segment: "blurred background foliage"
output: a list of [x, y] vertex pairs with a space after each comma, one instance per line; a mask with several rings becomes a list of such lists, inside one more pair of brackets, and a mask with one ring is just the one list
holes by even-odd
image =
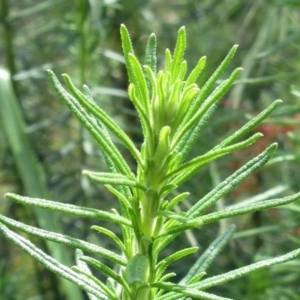
[[[277, 98], [284, 99], [283, 105], [263, 124], [257, 129], [265, 134], [264, 138], [251, 148], [219, 160], [203, 170], [184, 187], [191, 192], [191, 197], [178, 210], [185, 209], [252, 157], [273, 142], [279, 142], [279, 149], [275, 158], [266, 166], [219, 203], [216, 209], [243, 201], [254, 201], [282, 196], [299, 190], [300, 166], [300, 141], [299, 137], [300, 105], [300, 6], [299, 0], [201, 0], [88, 0], [0, 0], [0, 97], [1, 120], [0, 127], [0, 195], [8, 191], [105, 209], [117, 206], [117, 201], [102, 187], [91, 184], [81, 177], [82, 169], [105, 170], [103, 159], [91, 138], [58, 99], [50, 87], [45, 70], [51, 68], [57, 73], [68, 73], [78, 85], [86, 84], [91, 88], [97, 103], [116, 119], [137, 144], [142, 143], [139, 122], [126, 93], [128, 81], [121, 52], [119, 29], [121, 23], [125, 23], [131, 34], [135, 51], [142, 60], [147, 37], [152, 31], [158, 35], [158, 62], [162, 64], [165, 47], [173, 49], [177, 31], [181, 25], [186, 25], [188, 42], [186, 58], [191, 69], [200, 56], [208, 55], [208, 63], [198, 83], [201, 86], [218, 65], [233, 44], [240, 44], [239, 50], [231, 65], [231, 70], [241, 65], [245, 71], [225, 99], [195, 146], [195, 153], [203, 152], [212, 147]], [[238, 231], [233, 240], [210, 269], [210, 274], [218, 274], [262, 259], [281, 254], [300, 246], [300, 202], [282, 208], [261, 212], [227, 221], [188, 233], [173, 243], [169, 253], [179, 248], [181, 243], [197, 244], [202, 252], [216, 236], [232, 223], [238, 224]], [[74, 292], [36, 262], [0, 236], [0, 300], [34, 300], [87, 299], [81, 292]], [[299, 299], [300, 260], [259, 272], [216, 290], [220, 294], [237, 299]], [[73, 219], [63, 216], [54, 216], [10, 203], [0, 196], [0, 213], [23, 221], [29, 224], [63, 232], [113, 249], [113, 245], [102, 236], [98, 236], [90, 231], [90, 221]], [[34, 242], [69, 265], [74, 260], [73, 252], [30, 238]], [[171, 268], [181, 277], [197, 257], [191, 257]], [[131, 159], [124, 150], [124, 155]]]

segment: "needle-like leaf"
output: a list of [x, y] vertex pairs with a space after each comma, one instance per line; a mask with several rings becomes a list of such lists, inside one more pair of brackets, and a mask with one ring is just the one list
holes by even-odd
[[99, 219], [129, 226], [132, 226], [129, 220], [125, 218], [108, 212], [86, 207], [84, 207], [48, 200], [36, 198], [32, 198], [18, 195], [11, 193], [6, 193], [5, 197], [17, 203], [25, 205], [47, 209], [58, 212], [64, 213], [69, 215], [78, 216], [86, 218], [92, 218]]
[[51, 271], [69, 280], [77, 285], [89, 293], [97, 297], [101, 300], [108, 300], [107, 295], [91, 280], [82, 277], [75, 272], [71, 269], [60, 263], [56, 260], [42, 251], [30, 242], [29, 241], [13, 232], [0, 222], [0, 230], [3, 235], [8, 239], [12, 241], [21, 248]]

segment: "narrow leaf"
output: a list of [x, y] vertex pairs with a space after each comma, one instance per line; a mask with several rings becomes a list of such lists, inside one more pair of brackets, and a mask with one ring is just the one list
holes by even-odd
[[255, 172], [271, 158], [275, 152], [277, 148], [277, 144], [275, 143], [270, 146], [264, 151], [262, 153], [251, 160], [246, 164], [235, 172], [206, 195], [200, 200], [187, 212], [187, 216], [196, 217], [215, 203], [226, 194], [232, 190], [241, 182]]
[[175, 150], [180, 151], [182, 158], [182, 160], [184, 160], [190, 151], [200, 135], [201, 132], [205, 127], [207, 125], [210, 118], [216, 110], [218, 107], [218, 102], [217, 102], [213, 104], [201, 118], [197, 124], [192, 128], [186, 132], [186, 133], [179, 142]]
[[185, 28], [184, 26], [180, 28], [177, 35], [177, 39], [173, 57], [171, 73], [171, 77], [172, 83], [174, 83], [178, 77], [182, 62], [186, 46], [186, 33]]
[[148, 262], [147, 256], [142, 254], [136, 254], [135, 256], [130, 259], [126, 268], [126, 280], [129, 285], [131, 285], [137, 283], [141, 283], [145, 282], [145, 278], [147, 270]]
[[144, 73], [140, 64], [137, 58], [131, 53], [128, 54], [129, 61], [132, 67], [134, 76], [134, 85], [137, 86], [138, 92], [138, 96], [139, 96], [143, 106], [146, 113], [149, 114], [149, 95], [147, 87], [146, 79], [144, 75]]
[[[185, 118], [182, 123], [182, 126], [178, 131], [174, 138], [173, 145], [174, 148], [187, 131], [195, 126], [200, 120], [203, 115], [208, 111], [211, 106], [215, 103], [227, 92], [239, 75], [242, 69], [243, 68], [236, 68], [232, 73], [230, 77], [219, 87], [215, 90], [203, 104], [200, 108], [198, 106], [194, 112], [189, 118], [187, 117], [188, 113], [187, 113]], [[189, 112], [192, 110], [190, 108]], [[196, 101], [195, 99], [194, 104]]]
[[182, 201], [187, 198], [190, 194], [189, 192], [186, 192], [182, 193], [173, 198], [169, 203], [166, 208], [166, 210], [171, 210], [175, 207]]
[[[76, 263], [77, 267], [81, 270], [82, 270], [87, 274], [92, 275], [92, 273], [86, 263], [82, 262], [79, 258], [83, 256], [83, 252], [79, 249], [76, 249], [75, 253]], [[89, 293], [88, 292], [88, 296], [90, 300], [97, 300], [99, 299], [95, 296]]]
[[156, 68], [157, 60], [156, 53], [157, 41], [156, 36], [153, 32], [149, 37], [146, 47], [145, 60], [145, 64], [150, 67], [154, 74], [156, 74]]
[[228, 218], [240, 215], [257, 211], [270, 208], [284, 205], [300, 199], [300, 193], [298, 193], [291, 196], [288, 196], [283, 198], [263, 201], [257, 202], [255, 204], [251, 205], [246, 205], [242, 206], [242, 205], [237, 208], [231, 208], [216, 212], [208, 214], [202, 217], [201, 218], [202, 222], [205, 224], [211, 223], [225, 218]]
[[219, 275], [203, 280], [196, 284], [191, 285], [192, 287], [202, 289], [207, 289], [224, 283], [241, 277], [251, 273], [255, 271], [270, 267], [274, 265], [283, 263], [297, 258], [300, 256], [300, 249], [292, 251], [278, 257], [265, 260], [257, 262], [241, 268]]
[[59, 96], [65, 103], [73, 113], [81, 122], [91, 134], [95, 139], [98, 143], [102, 151], [103, 151], [109, 156], [116, 166], [121, 173], [126, 174], [130, 174], [131, 170], [122, 156], [110, 139], [108, 139], [106, 134], [103, 133], [96, 120], [86, 112], [83, 108], [74, 97], [69, 94], [62, 86], [52, 71], [48, 70], [48, 75], [53, 87]]
[[123, 24], [122, 24], [120, 29], [122, 44], [123, 51], [129, 79], [129, 82], [132, 83], [134, 82], [134, 74], [129, 59], [129, 55], [130, 53], [134, 54], [134, 51], [132, 45], [130, 36], [128, 31], [125, 25]]
[[235, 225], [230, 225], [232, 226], [229, 226], [225, 233], [224, 233], [216, 239], [213, 242], [197, 260], [194, 265], [190, 268], [186, 276], [181, 280], [179, 284], [184, 285], [185, 285], [191, 281], [199, 274], [203, 274], [204, 270], [205, 272], [209, 266], [221, 251], [224, 247], [229, 242], [232, 237], [234, 233], [236, 228]]
[[172, 57], [171, 53], [169, 49], [166, 49], [165, 52], [165, 70], [166, 72], [170, 72], [171, 75], [172, 61]]
[[[168, 226], [169, 223], [166, 223], [166, 228], [167, 226], [170, 228], [167, 228], [161, 231], [159, 235], [155, 237], [156, 239], [164, 237], [171, 235], [173, 236], [175, 234], [177, 235], [185, 231], [190, 229], [199, 228], [202, 224], [200, 219], [199, 218], [197, 219], [192, 219], [189, 221], [185, 221], [187, 222], [178, 225]], [[162, 243], [165, 242], [163, 239]]]
[[248, 139], [242, 142], [229, 146], [219, 149], [213, 149], [205, 154], [194, 159], [188, 162], [183, 164], [179, 167], [173, 171], [168, 174], [167, 178], [172, 178], [172, 183], [178, 185], [178, 186], [184, 182], [196, 173], [204, 165], [218, 158], [238, 150], [240, 150], [251, 145], [252, 144], [262, 137], [262, 133], [257, 133]]
[[196, 66], [192, 71], [188, 77], [185, 84], [187, 87], [192, 84], [194, 84], [204, 68], [206, 63], [206, 58], [205, 56], [200, 58]]
[[170, 219], [175, 220], [182, 223], [187, 223], [191, 220], [187, 218], [184, 215], [178, 214], [168, 210], [161, 210], [157, 212], [158, 217], [159, 216], [162, 216]]
[[91, 253], [96, 254], [113, 262], [125, 266], [127, 261], [119, 255], [111, 251], [101, 247], [73, 237], [66, 235], [37, 228], [25, 224], [6, 217], [1, 215], [0, 216], [0, 221], [8, 226], [22, 231], [36, 237], [46, 240], [69, 246], [75, 248]]
[[67, 74], [63, 74], [63, 77], [68, 88], [71, 93], [82, 106], [98, 120], [100, 120], [109, 130], [115, 134], [115, 136], [119, 138], [131, 153], [138, 162], [143, 165], [142, 159], [139, 152], [131, 140], [123, 130], [119, 127], [115, 121], [106, 114], [100, 107], [96, 105], [96, 103], [92, 101], [88, 101], [87, 97], [79, 90], [75, 86]]
[[50, 256], [46, 254], [34, 245], [31, 242], [11, 231], [4, 225], [0, 222], [0, 230], [5, 237], [13, 242], [35, 259], [44, 265], [48, 269], [54, 273], [62, 277], [67, 279], [75, 284], [80, 287], [87, 292], [95, 296], [100, 300], [108, 300], [108, 298], [100, 288], [94, 284], [94, 282], [86, 278], [83, 278], [74, 271], [68, 267], [60, 263], [56, 260]]
[[122, 253], [126, 255], [127, 253], [126, 248], [125, 248], [123, 243], [122, 242], [117, 236], [117, 235], [110, 230], [103, 227], [97, 226], [95, 225], [91, 227], [91, 229], [97, 231], [98, 233], [102, 233], [109, 237], [118, 245], [122, 252]]
[[10, 193], [6, 193], [5, 197], [13, 201], [24, 205], [49, 209], [53, 211], [61, 212], [69, 215], [78, 216], [86, 218], [94, 218], [112, 222], [114, 223], [128, 225], [126, 226], [131, 226], [131, 222], [125, 218], [108, 212], [86, 207], [78, 206], [70, 204], [61, 203], [54, 201], [36, 198], [32, 198], [18, 195]]
[[82, 256], [80, 259], [84, 262], [88, 264], [94, 268], [102, 272], [108, 276], [108, 277], [112, 278], [117, 282], [120, 284], [128, 291], [128, 286], [122, 277], [110, 268], [101, 262], [93, 258], [86, 256]]
[[[122, 193], [118, 190], [110, 185], [104, 185], [108, 190], [118, 198], [120, 203], [123, 208], [124, 206], [124, 209], [126, 209], [131, 206], [131, 205], [127, 198], [128, 197], [125, 197], [123, 193]], [[128, 198], [130, 198], [132, 197], [131, 194]]]
[[116, 173], [95, 172], [87, 171], [83, 171], [82, 174], [88, 178], [90, 180], [97, 183], [105, 184], [120, 185], [139, 188], [139, 189], [146, 190], [146, 188], [142, 185], [137, 182], [134, 178], [120, 174]]
[[176, 299], [178, 298], [179, 294], [184, 294], [183, 295], [192, 297], [196, 299], [209, 300], [232, 300], [234, 299], [217, 296], [206, 292], [200, 291], [195, 288], [190, 288], [189, 286], [179, 285], [168, 282], [157, 282], [152, 284], [151, 283], [151, 287], [155, 287], [161, 289], [163, 289], [167, 291], [171, 291], [177, 293], [177, 297], [177, 298], [170, 298], [170, 299], [164, 295], [160, 296], [157, 300], [167, 300]]
[[187, 115], [187, 120], [191, 118], [196, 112], [198, 107], [201, 105], [211, 92], [213, 88], [217, 81], [226, 69], [231, 61], [237, 49], [238, 45], [234, 45], [229, 52], [225, 58], [216, 70], [211, 76], [202, 88], [200, 93], [194, 103], [193, 109], [190, 110]]
[[174, 262], [188, 255], [195, 253], [198, 249], [198, 247], [192, 247], [184, 249], [183, 249], [176, 252], [165, 258], [156, 265], [156, 272], [157, 276], [156, 280], [160, 280], [160, 278], [167, 267]]
[[[155, 76], [156, 75], [157, 63], [156, 51], [157, 43], [156, 36], [153, 32], [149, 37], [147, 42], [145, 56], [145, 62], [146, 66], [144, 67], [149, 67], [149, 68]], [[153, 85], [153, 81], [149, 75], [149, 72], [146, 72], [145, 76], [147, 84], [147, 88], [149, 92], [149, 98], [151, 98], [153, 94], [153, 89], [154, 89]]]
[[183, 80], [184, 80], [186, 74], [187, 68], [187, 64], [186, 60], [183, 60], [181, 64], [180, 69], [178, 75], [178, 79]]
[[253, 118], [242, 127], [230, 136], [215, 147], [214, 149], [221, 148], [229, 145], [236, 141], [252, 130], [259, 124], [277, 108], [282, 102], [282, 100], [276, 100], [264, 110], [259, 114], [255, 117]]
[[146, 137], [149, 142], [151, 142], [152, 134], [152, 129], [150, 124], [150, 120], [151, 116], [150, 115], [146, 113], [145, 109], [139, 98], [137, 94], [135, 85], [131, 84], [130, 84], [128, 89], [128, 93], [129, 97], [138, 113], [142, 127], [143, 132], [145, 139]]
[[[109, 300], [119, 300], [119, 299], [115, 293], [106, 286], [103, 282], [99, 280], [95, 277], [89, 273], [84, 271], [80, 268], [77, 266], [72, 266], [71, 269], [77, 273], [81, 278], [90, 280], [94, 282], [95, 284], [96, 285], [103, 290], [106, 295], [108, 296]], [[91, 295], [90, 293], [89, 295]]]

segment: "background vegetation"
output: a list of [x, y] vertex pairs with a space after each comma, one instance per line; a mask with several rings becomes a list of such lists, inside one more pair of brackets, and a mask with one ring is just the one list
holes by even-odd
[[[266, 137], [249, 149], [213, 163], [185, 186], [191, 193], [190, 202], [194, 201], [273, 141], [279, 142], [279, 151], [271, 162], [217, 205], [233, 205], [244, 199], [255, 201], [299, 191], [300, 165], [300, 143], [299, 134], [300, 108], [300, 5], [298, 0], [275, 0], [271, 1], [249, 0], [172, 0], [168, 1], [152, 0], [0, 0], [0, 91], [0, 167], [0, 187], [1, 195], [9, 191], [106, 209], [117, 206], [117, 202], [103, 189], [81, 178], [81, 169], [103, 170], [104, 162], [92, 140], [53, 93], [48, 82], [45, 70], [51, 68], [57, 73], [68, 73], [78, 85], [85, 83], [91, 88], [97, 102], [115, 118], [137, 143], [141, 143], [139, 123], [126, 94], [128, 80], [121, 53], [119, 30], [121, 22], [128, 27], [138, 56], [142, 57], [147, 37], [152, 31], [158, 35], [158, 56], [163, 57], [165, 47], [173, 48], [178, 28], [184, 24], [187, 30], [188, 46], [186, 59], [191, 67], [200, 56], [208, 55], [208, 63], [204, 73], [199, 80], [199, 86], [209, 76], [234, 43], [240, 44], [239, 50], [231, 67], [243, 66], [244, 70], [241, 78], [223, 101], [218, 111], [195, 146], [205, 151], [276, 99], [284, 99], [284, 104], [259, 129]], [[210, 269], [211, 274], [217, 274], [261, 259], [278, 255], [295, 248], [300, 244], [300, 202], [281, 208], [262, 212], [220, 223], [218, 228], [213, 226], [205, 232], [193, 231], [182, 237], [182, 243], [190, 243], [203, 249], [232, 222], [238, 225], [238, 232], [230, 245]], [[71, 295], [54, 276], [13, 245], [7, 243], [0, 235], [0, 298], [4, 300], [50, 300], [70, 299]], [[242, 299], [299, 299], [300, 260], [296, 260], [224, 286], [222, 295]], [[34, 225], [55, 228], [68, 234], [94, 242], [111, 249], [115, 246], [91, 233], [89, 221], [49, 216], [9, 202], [0, 196], [0, 213]], [[179, 276], [191, 264], [194, 257], [173, 268]], [[73, 253], [60, 248], [57, 255], [64, 254], [61, 260], [71, 264]], [[39, 246], [51, 252], [54, 248], [32, 239]], [[10, 73], [12, 81], [8, 78], [3, 68]], [[174, 249], [180, 247], [179, 242], [173, 244]], [[77, 294], [78, 300], [85, 295]], [[190, 201], [183, 204], [189, 207]]]

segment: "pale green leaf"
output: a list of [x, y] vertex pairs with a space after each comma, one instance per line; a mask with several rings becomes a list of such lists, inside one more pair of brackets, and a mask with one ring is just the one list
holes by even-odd
[[272, 157], [275, 152], [277, 148], [277, 144], [273, 144], [267, 148], [267, 149], [247, 163], [222, 182], [210, 192], [201, 199], [187, 212], [187, 216], [195, 217], [200, 216], [202, 212], [203, 212], [215, 203], [226, 194], [232, 190], [240, 183], [246, 178], [248, 177], [256, 171], [268, 161]]
[[255, 142], [262, 137], [262, 133], [256, 133], [251, 137], [244, 141], [236, 144], [219, 149], [220, 148], [214, 149], [203, 155], [193, 159], [188, 162], [183, 164], [173, 171], [168, 174], [166, 178], [170, 178], [172, 183], [178, 185], [178, 186], [184, 182], [198, 172], [201, 167], [210, 162], [218, 158], [233, 152], [244, 148], [249, 146]]
[[111, 261], [118, 264], [125, 266], [127, 261], [119, 255], [109, 250], [82, 240], [74, 238], [70, 236], [33, 227], [25, 224], [6, 217], [1, 215], [0, 216], [0, 221], [8, 226], [22, 231], [36, 237], [40, 238], [44, 240], [52, 241], [58, 243], [75, 248], [91, 253], [98, 255]]
[[170, 201], [166, 207], [167, 210], [171, 210], [182, 201], [187, 198], [190, 194], [189, 192], [183, 192], [185, 193], [181, 193], [175, 197]]
[[203, 280], [196, 284], [192, 284], [191, 286], [198, 289], [207, 289], [224, 283], [232, 280], [240, 278], [253, 272], [259, 270], [278, 264], [279, 264], [295, 259], [300, 256], [300, 249], [292, 251], [278, 257], [273, 258], [257, 262], [235, 270]]
[[132, 53], [128, 53], [128, 58], [133, 70], [134, 82], [134, 84], [137, 88], [137, 93], [139, 97], [142, 104], [142, 106], [147, 114], [149, 114], [149, 94], [148, 90], [145, 76], [141, 66], [137, 58]]
[[156, 74], [157, 62], [156, 52], [157, 42], [156, 36], [153, 32], [149, 37], [148, 41], [147, 41], [145, 57], [145, 64], [150, 67], [154, 74]]
[[196, 66], [192, 71], [188, 77], [185, 84], [187, 87], [192, 84], [194, 84], [204, 68], [206, 63], [206, 58], [205, 56], [200, 58]]
[[[232, 72], [231, 76], [220, 85], [206, 100], [199, 109], [199, 106], [189, 118], [187, 117], [188, 113], [183, 121], [181, 126], [178, 130], [173, 140], [172, 147], [176, 147], [180, 140], [188, 130], [192, 129], [200, 120], [214, 103], [216, 103], [227, 92], [239, 75], [242, 69], [243, 68], [237, 68]], [[189, 112], [193, 109], [190, 108]]]
[[126, 280], [129, 285], [131, 285], [137, 283], [144, 283], [146, 279], [146, 277], [148, 262], [147, 256], [142, 254], [137, 254], [130, 259], [126, 268]]
[[189, 247], [191, 248], [186, 248], [175, 252], [162, 260], [156, 265], [156, 273], [157, 275], [156, 280], [159, 280], [160, 282], [160, 278], [167, 267], [174, 262], [181, 259], [186, 256], [195, 253], [198, 249], [198, 247]]
[[94, 225], [94, 226], [91, 227], [91, 229], [97, 231], [98, 233], [102, 233], [111, 238], [119, 247], [123, 254], [127, 255], [127, 252], [125, 247], [121, 240], [119, 239], [115, 233], [110, 230], [106, 228]]
[[196, 299], [209, 300], [232, 300], [234, 299], [222, 297], [198, 290], [196, 288], [192, 288], [188, 286], [173, 284], [175, 283], [165, 282], [157, 282], [152, 284], [151, 283], [151, 287], [154, 287], [166, 290], [167, 291], [172, 291], [176, 293], [176, 297], [169, 298], [165, 295], [160, 296], [157, 300], [171, 300], [176, 299], [178, 298], [180, 294], [192, 297]]
[[134, 75], [131, 64], [130, 65], [129, 59], [129, 55], [130, 53], [134, 54], [134, 51], [132, 45], [130, 36], [128, 31], [125, 25], [123, 24], [122, 23], [120, 30], [122, 45], [123, 52], [127, 70], [129, 79], [129, 82], [132, 83], [134, 82]]
[[146, 188], [142, 185], [138, 183], [136, 179], [132, 176], [127, 176], [120, 174], [116, 173], [96, 172], [86, 171], [86, 170], [81, 173], [85, 176], [90, 180], [94, 182], [103, 184], [120, 185], [132, 187], [135, 187], [139, 189], [146, 190]]
[[291, 196], [288, 196], [283, 198], [263, 201], [257, 202], [255, 204], [251, 205], [245, 204], [247, 205], [242, 205], [237, 208], [230, 208], [216, 212], [211, 213], [201, 217], [201, 221], [205, 224], [211, 223], [226, 218], [228, 218], [236, 216], [261, 210], [288, 204], [292, 202], [300, 199], [300, 193], [298, 193]]
[[184, 26], [180, 28], [177, 35], [177, 39], [173, 57], [171, 73], [171, 81], [173, 84], [176, 80], [178, 78], [182, 62], [186, 46], [186, 33], [185, 28]]
[[191, 267], [186, 275], [180, 282], [181, 285], [184, 285], [193, 281], [195, 277], [199, 274], [203, 274], [203, 272], [205, 272], [209, 266], [221, 251], [228, 243], [232, 237], [234, 233], [236, 228], [234, 224], [228, 227], [228, 228], [225, 232], [212, 242], [211, 244], [197, 260], [193, 266]]
[[104, 211], [91, 208], [87, 207], [78, 206], [70, 204], [65, 203], [61, 203], [54, 201], [36, 198], [32, 198], [18, 195], [10, 193], [6, 193], [5, 197], [17, 203], [29, 206], [42, 208], [63, 213], [70, 215], [83, 217], [86, 218], [92, 218], [99, 219], [129, 226], [131, 226], [131, 222], [127, 219], [123, 217]]
[[85, 256], [80, 257], [80, 261], [81, 260], [94, 268], [102, 272], [123, 286], [123, 288], [129, 291], [129, 288], [125, 281], [122, 277], [109, 267], [103, 263], [91, 257]]
[[235, 142], [246, 134], [250, 132], [277, 108], [282, 102], [282, 100], [276, 100], [264, 110], [259, 114], [248, 122], [242, 127], [219, 144], [213, 149], [215, 149], [225, 147]]
[[98, 120], [102, 123], [121, 140], [137, 161], [143, 166], [143, 162], [139, 152], [131, 140], [123, 130], [118, 126], [116, 122], [112, 119], [98, 106], [93, 102], [95, 101], [88, 100], [86, 96], [79, 90], [75, 86], [68, 75], [64, 74], [63, 73], [63, 77], [65, 81], [66, 85], [71, 93], [82, 106], [91, 114]]
[[90, 116], [83, 108], [73, 96], [68, 93], [62, 86], [52, 71], [48, 70], [48, 75], [53, 87], [59, 96], [65, 103], [73, 113], [81, 122], [91, 134], [95, 139], [98, 143], [102, 151], [104, 151], [111, 159], [114, 163], [118, 169], [118, 171], [124, 174], [130, 174], [131, 170], [120, 153], [110, 139], [102, 131], [94, 117]]
[[83, 289], [87, 292], [95, 296], [100, 300], [108, 300], [107, 295], [91, 280], [84, 278], [79, 275], [74, 271], [68, 267], [60, 263], [56, 260], [50, 256], [46, 254], [34, 245], [29, 241], [22, 237], [11, 231], [4, 225], [0, 222], [0, 230], [7, 239], [12, 241], [26, 252], [35, 259], [44, 265], [48, 269], [58, 275], [74, 283]]
[[205, 100], [211, 92], [217, 81], [224, 72], [228, 66], [232, 59], [237, 49], [238, 45], [234, 45], [229, 52], [225, 58], [215, 71], [210, 77], [202, 88], [200, 93], [194, 103], [193, 107], [188, 113], [185, 120], [189, 120], [196, 112], [198, 108]]
[[[152, 33], [149, 37], [147, 42], [145, 54], [145, 67], [147, 67], [152, 71], [154, 76], [156, 75], [157, 63], [156, 51], [157, 43], [156, 37], [154, 33]], [[151, 74], [149, 77], [149, 72], [146, 72], [145, 76], [147, 84], [148, 91], [149, 93], [149, 98], [151, 98], [153, 94], [153, 81], [151, 78]]]
[[[83, 252], [79, 249], [76, 249], [75, 254], [77, 268], [83, 271], [87, 274], [92, 275], [92, 273], [86, 263], [82, 262], [79, 258], [83, 256]], [[88, 292], [89, 299], [92, 300], [97, 300], [99, 299], [95, 296], [89, 293]], [[74, 270], [74, 266], [72, 269]], [[98, 284], [99, 286], [99, 283]]]

